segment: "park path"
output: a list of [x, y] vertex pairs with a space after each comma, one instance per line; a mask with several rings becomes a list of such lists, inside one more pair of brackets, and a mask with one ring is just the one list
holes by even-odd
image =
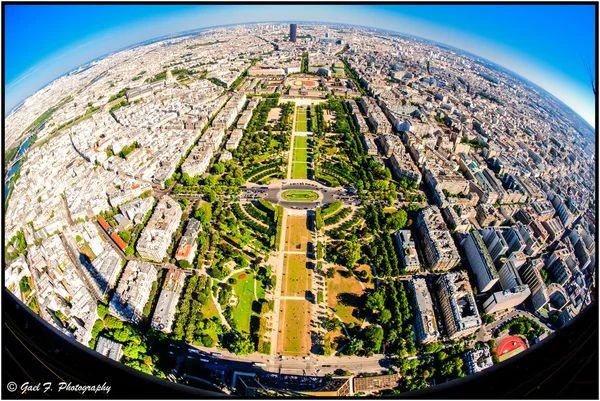
[[293, 164], [293, 156], [294, 134], [292, 131], [292, 135], [290, 141], [290, 148], [288, 156], [288, 165], [286, 179], [289, 180], [291, 179], [292, 168]]
[[286, 179], [291, 179], [291, 175], [293, 160], [294, 138], [295, 131], [296, 125], [296, 117], [297, 109], [295, 104], [294, 109], [292, 125], [292, 132], [290, 140], [290, 146], [288, 158], [288, 167], [287, 172]]
[[282, 231], [280, 241], [279, 248], [273, 261], [273, 267], [276, 277], [276, 286], [273, 292], [273, 299], [274, 303], [273, 312], [273, 316], [270, 334], [271, 334], [271, 355], [276, 355], [278, 346], [278, 339], [279, 323], [281, 304], [281, 294], [283, 279], [284, 254], [287, 224], [287, 216], [288, 214], [286, 209], [284, 209], [282, 220]]
[[218, 301], [219, 300], [214, 297], [213, 291], [210, 291], [211, 298], [214, 304], [221, 321], [221, 324], [226, 326], [231, 331], [231, 327], [228, 322], [224, 316], [220, 305]]

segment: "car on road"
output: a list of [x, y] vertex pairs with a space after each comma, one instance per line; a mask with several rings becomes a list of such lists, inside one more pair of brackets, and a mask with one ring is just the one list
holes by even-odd
[[303, 357], [304, 360], [310, 360], [310, 357]]
[[190, 348], [189, 351], [190, 353], [194, 353], [195, 354], [200, 355], [200, 351], [194, 348]]
[[322, 367], [331, 367], [331, 365], [322, 365]]
[[218, 357], [222, 357], [222, 354], [217, 352], [211, 352], [211, 356]]
[[251, 365], [258, 367], [262, 367], [266, 366], [266, 364], [261, 362], [253, 362], [253, 364]]
[[210, 362], [209, 361], [208, 359], [200, 358], [200, 361], [206, 363]]

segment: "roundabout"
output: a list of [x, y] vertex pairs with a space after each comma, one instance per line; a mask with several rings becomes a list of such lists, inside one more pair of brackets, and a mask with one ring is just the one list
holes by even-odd
[[281, 193], [281, 199], [292, 202], [313, 202], [318, 200], [320, 196], [317, 192], [310, 190], [306, 190], [303, 189], [299, 190], [287, 190]]

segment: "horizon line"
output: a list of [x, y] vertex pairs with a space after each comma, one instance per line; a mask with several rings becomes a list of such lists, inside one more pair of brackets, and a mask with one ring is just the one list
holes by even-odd
[[[163, 40], [176, 36], [185, 37], [204, 30], [226, 27], [249, 25], [268, 23], [297, 23], [322, 24], [347, 26], [351, 26], [389, 32], [406, 36], [438, 45], [443, 45], [460, 51], [469, 55], [474, 56], [489, 63], [502, 68], [527, 84], [540, 89], [558, 101], [571, 112], [578, 117], [595, 133], [596, 129], [582, 116], [568, 105], [556, 95], [541, 86], [506, 67], [474, 53], [446, 43], [386, 28], [375, 27], [368, 25], [362, 25], [347, 23], [323, 21], [291, 20], [265, 20], [261, 21], [256, 21], [239, 23], [223, 24], [195, 28], [182, 31], [177, 31], [169, 34], [153, 37], [121, 47], [113, 51], [104, 54], [83, 63], [57, 76], [46, 83], [23, 98], [8, 111], [4, 113], [4, 118], [8, 117], [14, 112], [28, 99], [55, 81], [73, 72], [82, 67], [117, 53], [133, 48], [142, 46], [147, 42]], [[8, 86], [12, 83], [8, 83], [3, 86]], [[596, 120], [599, 115], [595, 114]], [[14, 82], [18, 77], [13, 80]]]

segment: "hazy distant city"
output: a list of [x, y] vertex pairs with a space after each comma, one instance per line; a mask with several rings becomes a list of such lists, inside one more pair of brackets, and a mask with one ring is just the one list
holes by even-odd
[[27, 306], [62, 333], [112, 359], [156, 377], [193, 386], [206, 386], [240, 396], [362, 396], [400, 394], [478, 373], [532, 347], [575, 317], [594, 300], [595, 272], [595, 132], [582, 118], [547, 92], [500, 67], [458, 49], [383, 30], [312, 23], [258, 23], [208, 29], [152, 41], [105, 56], [56, 79], [20, 104], [5, 118], [5, 286]]

